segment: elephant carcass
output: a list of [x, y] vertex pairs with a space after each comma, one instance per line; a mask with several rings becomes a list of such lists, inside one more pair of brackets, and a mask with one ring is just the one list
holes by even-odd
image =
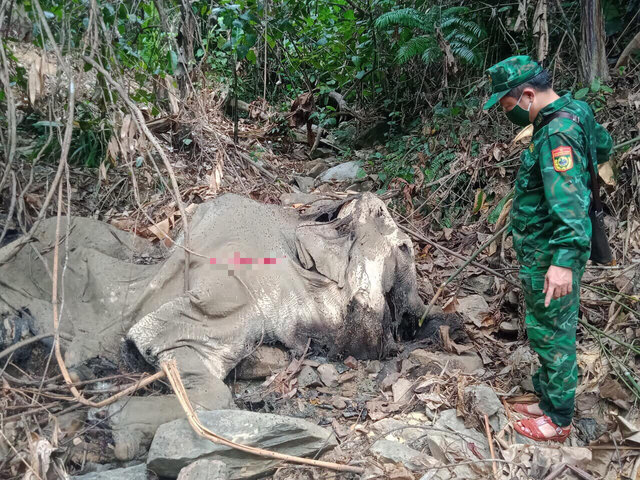
[[261, 343], [279, 343], [300, 353], [311, 338], [315, 347], [325, 348], [330, 355], [342, 354], [364, 359], [385, 356], [394, 346], [394, 336], [401, 322], [417, 319], [424, 312], [424, 305], [419, 296], [411, 241], [396, 225], [382, 202], [374, 195], [368, 193], [349, 201], [336, 203], [336, 209], [325, 212], [321, 221], [306, 221], [293, 209], [261, 204], [243, 197], [229, 194], [200, 205], [192, 221], [191, 249], [199, 255], [191, 255], [190, 291], [185, 295], [176, 294], [175, 284], [179, 284], [184, 264], [184, 252], [178, 248], [157, 273], [143, 296], [165, 298], [166, 303], [141, 318], [127, 333], [127, 344], [137, 350], [146, 361], [157, 366], [160, 361], [175, 357], [181, 369], [199, 359], [213, 376], [223, 378]]

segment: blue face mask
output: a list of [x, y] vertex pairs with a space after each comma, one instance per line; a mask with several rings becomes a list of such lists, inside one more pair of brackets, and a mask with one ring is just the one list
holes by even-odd
[[527, 110], [525, 110], [518, 105], [523, 97], [524, 91], [520, 96], [517, 103], [510, 111], [506, 112], [506, 115], [509, 120], [516, 125], [523, 127], [527, 126], [532, 123], [529, 119], [529, 114], [532, 103], [531, 100]]

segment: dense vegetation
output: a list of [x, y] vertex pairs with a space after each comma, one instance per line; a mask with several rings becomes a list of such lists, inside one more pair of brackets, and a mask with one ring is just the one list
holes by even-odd
[[[638, 51], [626, 47], [638, 41], [640, 0], [499, 0], [454, 2], [370, 0], [191, 1], [181, 0], [108, 1], [96, 0], [4, 0], [0, 9], [2, 70], [7, 77], [0, 95], [0, 127], [6, 158], [15, 157], [27, 162], [37, 157], [55, 162], [62, 152], [62, 130], [68, 112], [68, 78], [72, 72], [84, 72], [79, 81], [69, 162], [93, 167], [118, 163], [118, 155], [108, 155], [113, 132], [119, 130], [123, 99], [105, 78], [105, 72], [127, 87], [128, 94], [150, 119], [181, 111], [178, 103], [190, 101], [207, 91], [224, 89], [247, 103], [263, 97], [274, 108], [284, 111], [299, 94], [310, 91], [317, 97], [313, 122], [334, 131], [337, 138], [347, 139], [344, 155], [348, 157], [360, 134], [373, 127], [382, 133], [387, 148], [369, 160], [387, 182], [397, 177], [414, 180], [413, 155], [424, 155], [421, 168], [427, 183], [444, 175], [461, 149], [477, 157], [483, 144], [514, 137], [514, 129], [495, 117], [481, 116], [481, 104], [486, 95], [485, 68], [512, 54], [531, 54], [553, 72], [557, 88], [565, 88], [588, 100], [599, 113], [614, 90], [639, 84]], [[54, 59], [58, 49], [58, 80], [53, 98], [44, 98], [43, 64], [26, 67], [20, 56], [31, 43]], [[29, 147], [10, 152], [12, 122], [20, 139], [31, 139]], [[29, 95], [28, 101], [6, 98], [10, 85]], [[338, 91], [349, 111], [330, 103], [329, 93]], [[17, 101], [24, 116], [18, 123], [10, 120]], [[632, 123], [618, 143], [634, 136]], [[590, 17], [602, 29], [588, 27]], [[467, 186], [469, 179], [462, 176], [456, 180]], [[473, 201], [474, 187], [467, 195], [467, 202]], [[487, 127], [479, 136], [480, 121]], [[183, 148], [192, 141], [184, 137]]]

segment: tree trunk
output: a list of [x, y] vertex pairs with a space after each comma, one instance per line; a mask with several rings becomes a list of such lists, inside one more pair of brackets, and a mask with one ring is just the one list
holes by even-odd
[[590, 83], [597, 77], [605, 81], [610, 80], [606, 56], [605, 43], [604, 18], [601, 4], [601, 0], [581, 0], [581, 33], [582, 41], [580, 55], [580, 72], [581, 78], [584, 83]]

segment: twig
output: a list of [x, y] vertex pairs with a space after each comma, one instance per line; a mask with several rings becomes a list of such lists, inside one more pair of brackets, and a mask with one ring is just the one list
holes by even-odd
[[199, 437], [207, 439], [214, 443], [222, 445], [259, 456], [300, 464], [309, 465], [339, 471], [357, 473], [365, 473], [363, 468], [297, 457], [270, 451], [259, 448], [239, 444], [218, 435], [205, 427], [198, 418], [188, 398], [188, 396], [181, 379], [175, 360], [160, 363], [162, 370], [165, 373], [187, 417], [189, 423], [194, 431]]
[[[0, 359], [23, 347], [39, 341], [45, 338], [49, 337], [54, 336], [54, 332], [48, 332], [50, 333], [41, 334], [24, 340], [12, 345], [4, 350], [0, 352]], [[60, 337], [68, 341], [71, 341], [71, 337], [65, 334], [60, 334]]]
[[487, 436], [490, 451], [491, 459], [494, 460], [492, 464], [493, 473], [496, 478], [498, 477], [498, 472], [497, 465], [495, 461], [495, 452], [490, 427], [488, 415], [484, 414], [485, 431]]
[[436, 293], [428, 305], [419, 322], [419, 326], [421, 326], [431, 309], [446, 287], [452, 281], [471, 263], [473, 262], [478, 255], [502, 234], [511, 224], [507, 222], [504, 226], [484, 243], [438, 288]]
[[8, 230], [11, 219], [12, 219], [15, 207], [16, 201], [17, 190], [15, 173], [11, 171], [11, 185], [12, 185], [10, 206], [9, 208], [6, 222], [1, 234], [0, 235], [0, 246], [2, 243]]

